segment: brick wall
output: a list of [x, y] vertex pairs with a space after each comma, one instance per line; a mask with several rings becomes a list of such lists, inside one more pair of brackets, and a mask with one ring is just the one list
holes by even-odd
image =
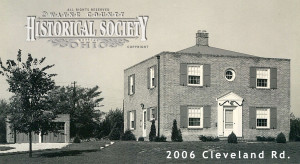
[[[231, 57], [212, 55], [190, 54], [183, 54], [167, 52], [160, 53], [161, 59], [160, 75], [161, 83], [161, 99], [160, 97], [161, 104], [160, 108], [161, 122], [161, 134], [165, 135], [170, 141], [173, 120], [176, 119], [178, 123], [178, 127], [180, 127], [180, 105], [197, 105], [202, 106], [207, 105], [211, 105], [211, 128], [206, 128], [199, 130], [192, 130], [185, 128], [181, 129], [184, 140], [199, 140], [198, 135], [208, 135], [217, 136], [217, 106], [216, 98], [221, 96], [229, 92], [233, 92], [244, 99], [243, 108], [243, 135], [244, 139], [254, 140], [256, 136], [260, 135], [267, 136], [271, 136], [275, 137], [278, 133], [283, 132], [288, 140], [289, 128], [290, 98], [290, 61], [285, 59], [281, 60], [277, 59], [238, 57]], [[155, 56], [124, 70], [124, 121], [125, 131], [127, 128], [127, 111], [136, 110], [136, 128], [133, 132], [137, 138], [142, 136], [142, 114], [141, 103], [145, 104], [145, 108], [157, 106], [157, 87], [151, 90], [147, 89], [147, 68], [158, 64]], [[211, 64], [211, 83], [210, 87], [199, 87], [183, 86], [179, 85], [180, 75], [180, 63], [188, 63]], [[249, 129], [249, 106], [264, 107], [277, 107], [277, 129], [265, 130]], [[261, 67], [272, 67], [277, 68], [277, 89], [254, 89], [250, 88], [250, 66]], [[135, 74], [135, 95], [128, 95], [128, 76]], [[233, 69], [236, 74], [235, 80], [230, 82], [225, 79], [224, 74], [227, 68]], [[147, 121], [147, 136], [149, 135], [151, 123]], [[157, 120], [156, 122], [156, 130], [157, 128]]]

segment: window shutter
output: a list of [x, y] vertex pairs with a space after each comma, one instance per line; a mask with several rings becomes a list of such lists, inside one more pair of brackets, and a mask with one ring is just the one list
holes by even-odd
[[133, 76], [133, 90], [132, 88], [133, 91], [133, 95], [135, 92], [135, 74], [131, 75]]
[[256, 129], [256, 107], [249, 107], [249, 128], [252, 129]]
[[270, 129], [277, 129], [277, 108], [275, 107], [271, 107], [270, 110]]
[[185, 63], [181, 63], [180, 66], [180, 85], [186, 86], [187, 84], [187, 64]]
[[211, 106], [204, 106], [203, 109], [203, 128], [210, 128], [211, 126], [210, 127], [211, 123]]
[[136, 116], [136, 110], [133, 111], [134, 119], [134, 129], [136, 129], [136, 121], [137, 123]]
[[147, 88], [150, 89], [150, 68], [147, 68]]
[[270, 88], [273, 89], [277, 89], [277, 68], [271, 68], [270, 71]]
[[203, 86], [210, 87], [211, 79], [211, 68], [209, 64], [204, 64], [203, 67]]
[[188, 110], [187, 106], [180, 106], [180, 127], [183, 128], [187, 128], [188, 126]]
[[154, 68], [154, 75], [155, 79], [154, 81], [154, 85], [156, 88], [156, 84], [158, 79], [157, 69], [157, 66], [156, 65], [152, 68]]
[[130, 95], [130, 76], [128, 76], [128, 95]]
[[254, 67], [250, 67], [250, 88], [256, 88], [256, 68]]
[[156, 106], [153, 110], [154, 114], [154, 117], [156, 121], [157, 119], [157, 108]]
[[127, 111], [127, 129], [130, 129], [130, 111]]
[[147, 108], [147, 120], [150, 121], [150, 108]]

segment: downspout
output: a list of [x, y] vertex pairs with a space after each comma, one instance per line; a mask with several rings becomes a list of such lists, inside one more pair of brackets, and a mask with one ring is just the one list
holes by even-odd
[[161, 56], [157, 55], [157, 60], [158, 64], [157, 69], [157, 75], [158, 79], [156, 80], [158, 80], [157, 84], [158, 94], [158, 100], [157, 107], [158, 117], [157, 115], [158, 123], [158, 136], [160, 136], [160, 57]]

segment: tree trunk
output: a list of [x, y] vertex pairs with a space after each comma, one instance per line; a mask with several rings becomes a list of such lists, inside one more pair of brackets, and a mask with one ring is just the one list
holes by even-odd
[[31, 159], [32, 155], [32, 134], [33, 133], [29, 132], [29, 156]]

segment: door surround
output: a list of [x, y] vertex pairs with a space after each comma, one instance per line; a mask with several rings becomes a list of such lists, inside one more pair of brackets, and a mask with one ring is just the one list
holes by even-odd
[[218, 106], [218, 137], [227, 137], [231, 132], [227, 131], [230, 129], [226, 129], [225, 126], [225, 114], [226, 110], [232, 110], [232, 113], [228, 112], [231, 114], [232, 114], [232, 130], [236, 135], [238, 137], [242, 137], [242, 130], [243, 126], [242, 116], [243, 102], [243, 98], [236, 94], [232, 92], [230, 92], [216, 99]]

